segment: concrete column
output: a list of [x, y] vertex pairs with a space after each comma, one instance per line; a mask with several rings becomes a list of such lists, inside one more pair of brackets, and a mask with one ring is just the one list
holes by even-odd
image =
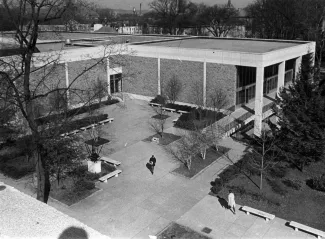
[[109, 59], [107, 56], [107, 91], [108, 95], [111, 95], [110, 82], [110, 68], [109, 63]]
[[161, 95], [161, 84], [160, 69], [160, 57], [158, 57], [158, 76], [157, 74], [158, 80], [158, 95]]
[[284, 87], [285, 73], [285, 61], [284, 61], [280, 63], [278, 67], [278, 77], [277, 90], [277, 94], [279, 94], [280, 90], [280, 89]]
[[300, 57], [296, 58], [295, 63], [295, 70], [294, 81], [295, 81], [297, 77], [300, 72], [301, 68], [302, 56], [298, 56]]
[[65, 67], [65, 72], [66, 84], [67, 92], [66, 90], [67, 104], [69, 108], [70, 105], [70, 101], [69, 90], [70, 86], [69, 79], [68, 66], [68, 62], [66, 62], [64, 63]]
[[203, 106], [206, 107], [206, 61], [204, 61], [203, 64]]
[[254, 134], [259, 137], [261, 135], [262, 127], [262, 123], [263, 117], [262, 119], [263, 111], [263, 94], [264, 74], [264, 67], [257, 67], [256, 78], [256, 83], [255, 102], [255, 108], [254, 106], [255, 112], [254, 130]]

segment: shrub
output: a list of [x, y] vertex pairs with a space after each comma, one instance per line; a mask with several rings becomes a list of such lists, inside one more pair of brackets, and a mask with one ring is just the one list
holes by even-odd
[[247, 194], [246, 189], [242, 186], [228, 186], [227, 188], [232, 190], [235, 194], [237, 194], [241, 196]]
[[95, 188], [95, 183], [90, 181], [88, 181], [84, 179], [81, 179], [79, 180], [75, 183], [73, 191], [76, 192], [80, 192], [88, 190], [91, 190]]
[[212, 193], [216, 194], [220, 193], [218, 192], [221, 191], [223, 187], [223, 182], [220, 178], [216, 178], [214, 182], [213, 180], [210, 184], [213, 186], [210, 189]]
[[274, 192], [282, 196], [284, 196], [288, 193], [287, 192], [281, 183], [277, 180], [273, 180], [267, 179], [267, 181], [273, 192]]
[[35, 171], [34, 167], [32, 165], [30, 166], [20, 166], [19, 168], [12, 165], [1, 164], [0, 169], [0, 170], [4, 175], [14, 179], [19, 179]]
[[179, 118], [175, 125], [175, 126], [186, 129], [190, 130], [194, 130], [196, 128], [202, 129], [208, 126], [224, 117], [225, 115], [219, 112], [211, 111], [212, 110], [200, 109], [192, 108], [190, 112], [186, 114], [182, 114]]
[[287, 179], [282, 180], [282, 183], [286, 186], [292, 188], [296, 190], [300, 190], [300, 189], [302, 185], [301, 181], [299, 180], [292, 180], [287, 178]]
[[113, 98], [101, 102], [101, 105], [98, 103], [93, 104], [89, 106], [84, 106], [77, 108], [72, 109], [66, 112], [65, 112], [58, 114], [53, 114], [43, 117], [36, 119], [36, 123], [39, 125], [41, 125], [62, 119], [67, 117], [71, 117], [84, 113], [98, 109], [102, 105], [109, 105], [114, 104], [120, 102], [116, 99], [112, 99]]
[[166, 98], [165, 97], [161, 95], [157, 95], [154, 99], [151, 100], [151, 103], [153, 103], [165, 105], [166, 103]]
[[286, 168], [282, 166], [277, 166], [279, 167], [274, 167], [269, 169], [269, 171], [268, 171], [271, 177], [274, 178], [282, 178], [286, 175], [287, 171], [287, 169]]
[[314, 177], [310, 179], [307, 180], [306, 183], [309, 187], [315, 190], [325, 192], [325, 174], [322, 174], [324, 175]]
[[87, 172], [85, 178], [87, 180], [92, 181], [96, 181], [100, 178], [100, 174], [93, 173]]
[[86, 176], [88, 169], [87, 165], [83, 165], [78, 167], [77, 167], [73, 169], [74, 170], [70, 172], [69, 175], [70, 176], [80, 179], [78, 178], [84, 178]]

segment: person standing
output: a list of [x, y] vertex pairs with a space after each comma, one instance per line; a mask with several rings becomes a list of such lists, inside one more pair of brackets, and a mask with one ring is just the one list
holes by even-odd
[[236, 214], [235, 207], [236, 206], [235, 201], [235, 197], [233, 192], [231, 191], [233, 190], [229, 190], [228, 201], [228, 206], [230, 210], [233, 210], [233, 213]]
[[146, 165], [146, 166], [152, 174], [153, 176], [154, 172], [154, 168], [156, 163], [156, 159], [153, 154], [152, 156], [149, 160], [149, 161]]

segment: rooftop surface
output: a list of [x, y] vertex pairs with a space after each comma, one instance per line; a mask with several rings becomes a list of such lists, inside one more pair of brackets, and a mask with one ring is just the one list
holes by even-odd
[[1, 207], [0, 212], [0, 238], [52, 238], [65, 239], [70, 238], [105, 239], [109, 239], [109, 237], [103, 235], [75, 219], [57, 210], [52, 207], [33, 198], [21, 192], [10, 186], [4, 184], [0, 182], [1, 187], [5, 186], [5, 189], [0, 191], [0, 203]]
[[218, 39], [196, 38], [191, 39], [185, 39], [168, 41], [149, 43], [143, 43], [147, 46], [171, 47], [184, 48], [207, 49], [227, 51], [243, 52], [256, 53], [264, 53], [268, 52], [282, 49], [296, 46], [302, 44], [299, 42], [294, 42], [272, 41], [251, 40], [233, 39]]

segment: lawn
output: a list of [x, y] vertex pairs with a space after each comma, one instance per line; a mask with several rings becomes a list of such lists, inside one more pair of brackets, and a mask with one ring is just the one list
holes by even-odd
[[159, 138], [159, 145], [164, 145], [164, 146], [168, 145], [173, 142], [181, 138], [181, 136], [176, 135], [168, 133], [162, 133], [162, 137], [158, 134], [153, 135], [148, 137], [148, 138], [143, 139], [144, 142], [151, 142], [153, 137], [158, 138]]
[[289, 163], [282, 162], [268, 172], [263, 181], [263, 187], [261, 192], [258, 187], [259, 183], [259, 174], [245, 176], [241, 173], [231, 180], [227, 182], [225, 186], [217, 195], [223, 198], [227, 198], [228, 189], [232, 189], [235, 194], [237, 203], [241, 205], [245, 205], [270, 213], [274, 214], [278, 217], [290, 221], [295, 221], [312, 227], [321, 230], [325, 231], [325, 193], [311, 189], [310, 187], [306, 185], [306, 180], [314, 176], [324, 174], [325, 172], [325, 162], [319, 162], [306, 167], [303, 173], [296, 168], [292, 167]]
[[183, 164], [182, 164], [177, 168], [172, 171], [174, 173], [179, 174], [183, 176], [188, 178], [192, 178], [216, 161], [223, 155], [227, 152], [230, 151], [228, 150], [230, 149], [219, 146], [219, 150], [217, 152], [215, 149], [209, 148], [206, 153], [206, 157], [204, 160], [198, 155], [192, 159], [190, 170]]
[[102, 169], [101, 173], [97, 174], [89, 173], [87, 170], [87, 166], [81, 166], [81, 168], [72, 173], [58, 184], [57, 186], [57, 182], [52, 182], [50, 196], [55, 199], [69, 206], [76, 203], [89, 196], [95, 192], [99, 190], [99, 189], [95, 187], [95, 182], [101, 177], [107, 174], [116, 170], [115, 167], [106, 163], [102, 162]]
[[205, 236], [189, 228], [182, 225], [180, 225], [176, 223], [171, 223], [166, 229], [157, 236], [157, 239], [210, 239], [210, 237]]

